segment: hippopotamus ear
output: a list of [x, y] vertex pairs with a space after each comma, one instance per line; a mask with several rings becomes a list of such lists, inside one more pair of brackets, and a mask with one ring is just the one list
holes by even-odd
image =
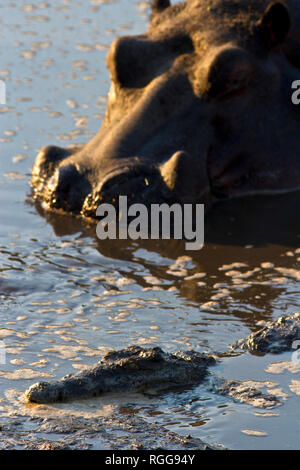
[[285, 41], [287, 35], [290, 29], [291, 25], [290, 15], [287, 7], [284, 3], [280, 2], [276, 2], [270, 4], [265, 11], [261, 19], [258, 21], [257, 26], [259, 30], [262, 35], [263, 40], [268, 49], [272, 49]]
[[159, 12], [167, 8], [171, 5], [170, 0], [152, 0], [152, 10], [154, 13]]

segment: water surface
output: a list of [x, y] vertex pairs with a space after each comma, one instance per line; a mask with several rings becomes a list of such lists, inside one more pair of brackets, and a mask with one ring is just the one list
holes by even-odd
[[[183, 435], [189, 434], [210, 443], [219, 442], [232, 449], [299, 449], [299, 412], [300, 373], [289, 353], [263, 356], [228, 354], [214, 370], [215, 375], [233, 379], [258, 381], [282, 396], [283, 405], [270, 413], [212, 394], [204, 384], [193, 389], [160, 397], [137, 394], [120, 397], [116, 394], [86, 401], [48, 407], [26, 405], [22, 393], [27, 387], [38, 380], [57, 378], [97, 362], [106, 351], [131, 345], [159, 346], [168, 351], [192, 349], [217, 353], [221, 357], [229, 351], [228, 345], [258, 329], [262, 322], [299, 311], [300, 247], [299, 192], [273, 197], [258, 197], [222, 203], [206, 218], [205, 248], [197, 252], [186, 252], [181, 241], [98, 242], [94, 227], [71, 217], [48, 214], [31, 201], [29, 182], [31, 168], [37, 152], [43, 145], [52, 144], [66, 146], [87, 141], [99, 128], [105, 111], [109, 80], [105, 64], [107, 49], [115, 36], [139, 33], [145, 30], [148, 12], [147, 3], [124, 0], [59, 1], [44, 2], [32, 0], [0, 4], [0, 78], [6, 82], [8, 104], [0, 106], [0, 338], [5, 342], [7, 363], [0, 365], [0, 424], [19, 420], [32, 438], [31, 417], [75, 416], [85, 418], [115, 414], [124, 420], [133, 414]], [[94, 438], [88, 442], [95, 448], [106, 448], [107, 441]]]

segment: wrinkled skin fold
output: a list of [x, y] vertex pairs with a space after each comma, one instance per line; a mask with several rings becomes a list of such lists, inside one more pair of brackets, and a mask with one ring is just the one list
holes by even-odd
[[81, 148], [67, 149], [50, 146], [43, 148], [37, 157], [33, 168], [31, 181], [34, 197], [48, 208], [94, 217], [100, 202], [115, 202], [119, 195], [127, 195], [130, 202], [143, 202], [147, 204], [155, 202], [204, 203], [208, 208], [215, 200], [252, 193], [293, 190], [300, 187], [299, 131], [300, 109], [291, 102], [292, 83], [300, 78], [300, 3], [296, 0], [274, 2], [267, 0], [192, 0], [171, 6], [168, 0], [155, 0], [149, 28], [144, 35], [120, 37], [113, 42], [108, 54], [107, 63], [112, 78], [105, 117], [99, 133]]

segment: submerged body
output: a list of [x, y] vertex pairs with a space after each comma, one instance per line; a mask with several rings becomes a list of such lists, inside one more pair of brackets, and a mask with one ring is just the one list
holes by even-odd
[[196, 202], [210, 205], [214, 200], [251, 193], [292, 190], [300, 187], [300, 133], [300, 107], [292, 103], [292, 84], [300, 78], [300, 5], [298, 0], [279, 2], [267, 0], [191, 0], [171, 6], [168, 0], [156, 0], [149, 28], [145, 34], [116, 39], [110, 49], [107, 60], [112, 82], [105, 117], [99, 133], [89, 142], [80, 148], [66, 149], [48, 146], [41, 150], [34, 164], [31, 181], [35, 198], [42, 201], [50, 209], [60, 210], [93, 217], [100, 202], [114, 202], [120, 194], [128, 197], [130, 202]]

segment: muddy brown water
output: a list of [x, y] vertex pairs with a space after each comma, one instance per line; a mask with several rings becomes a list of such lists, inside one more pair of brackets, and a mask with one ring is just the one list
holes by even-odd
[[[300, 248], [299, 192], [265, 197], [253, 197], [219, 204], [205, 220], [205, 247], [197, 252], [185, 251], [183, 241], [98, 242], [94, 227], [74, 218], [44, 213], [30, 198], [29, 180], [31, 167], [38, 149], [48, 143], [63, 145], [85, 142], [97, 131], [104, 113], [109, 82], [105, 59], [109, 45], [116, 36], [144, 32], [148, 13], [147, 4], [142, 2], [92, 0], [87, 2], [54, 0], [50, 3], [32, 0], [0, 4], [0, 78], [6, 82], [8, 103], [0, 107], [0, 338], [5, 344], [7, 364], [0, 364], [0, 426], [18, 421], [23, 431], [23, 441], [10, 439], [11, 448], [23, 448], [27, 439], [43, 438], [58, 441], [68, 434], [43, 434], [43, 430], [33, 426], [34, 418], [72, 417], [87, 418], [115, 415], [123, 421], [133, 415], [182, 435], [198, 437], [211, 444], [217, 442], [233, 449], [299, 449], [300, 393], [300, 366], [291, 361], [291, 353], [276, 355], [226, 354], [213, 372], [226, 378], [257, 381], [282, 397], [283, 405], [271, 411], [260, 410], [211, 393], [204, 384], [192, 389], [160, 396], [133, 394], [121, 397], [117, 394], [63, 405], [47, 406], [29, 405], [24, 402], [22, 392], [37, 380], [56, 378], [97, 362], [105, 351], [130, 345], [159, 346], [168, 351], [191, 348], [219, 353], [220, 357], [229, 352], [229, 344], [257, 329], [262, 322], [299, 311]], [[93, 437], [87, 442], [93, 448], [107, 448], [107, 440]], [[2, 434], [0, 449], [8, 445]], [[109, 438], [120, 438], [119, 430]]]

